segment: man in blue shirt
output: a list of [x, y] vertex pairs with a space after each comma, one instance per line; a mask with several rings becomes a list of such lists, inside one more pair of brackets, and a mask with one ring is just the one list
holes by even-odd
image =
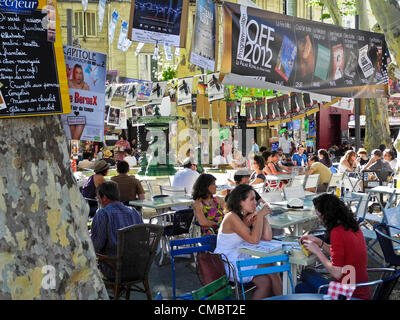
[[[112, 181], [108, 181], [99, 185], [96, 191], [100, 209], [98, 210], [93, 219], [91, 229], [91, 237], [96, 253], [98, 253], [109, 256], [115, 256], [117, 253], [117, 233], [119, 229], [136, 224], [142, 224], [143, 222], [141, 215], [133, 208], [128, 207], [122, 204], [119, 200], [119, 193], [118, 184]], [[105, 277], [112, 279], [115, 277], [115, 273], [111, 267], [104, 263], [100, 262], [99, 266], [101, 271]]]
[[254, 137], [251, 141], [252, 145], [252, 151], [254, 151], [256, 153], [260, 152], [260, 150], [258, 144], [255, 142]]
[[307, 157], [304, 153], [304, 149], [303, 145], [299, 144], [296, 149], [297, 149], [297, 152], [292, 156], [292, 160], [296, 166], [302, 166], [302, 167], [306, 166], [307, 162]]

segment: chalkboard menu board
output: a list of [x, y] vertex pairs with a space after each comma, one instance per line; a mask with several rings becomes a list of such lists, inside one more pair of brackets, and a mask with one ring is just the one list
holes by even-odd
[[[56, 27], [55, 1], [52, 1], [51, 5], [44, 8], [37, 8], [27, 13], [20, 13], [10, 12], [10, 8], [0, 7], [0, 117], [14, 117], [70, 113], [70, 105], [61, 37], [58, 22]], [[17, 1], [25, 4], [29, 7], [30, 1]]]

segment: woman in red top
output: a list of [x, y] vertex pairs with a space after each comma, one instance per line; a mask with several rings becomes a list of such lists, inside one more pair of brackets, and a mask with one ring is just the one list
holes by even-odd
[[[368, 282], [367, 265], [367, 250], [363, 234], [350, 208], [345, 205], [345, 203], [333, 194], [323, 194], [313, 199], [316, 214], [322, 223], [326, 228], [326, 240], [329, 244], [323, 240], [314, 236], [308, 235], [303, 236], [300, 240], [306, 249], [315, 254], [326, 269], [334, 279], [336, 281], [348, 284]], [[315, 271], [305, 270], [302, 274], [302, 280], [304, 281], [296, 286], [296, 293], [312, 292], [316, 293], [320, 285], [329, 283], [330, 282]], [[354, 292], [352, 297], [362, 299], [370, 299], [370, 292], [368, 287], [358, 287]], [[325, 254], [329, 254], [332, 260], [329, 260]]]

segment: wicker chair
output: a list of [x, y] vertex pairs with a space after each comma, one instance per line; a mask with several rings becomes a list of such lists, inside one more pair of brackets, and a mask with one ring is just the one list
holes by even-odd
[[[148, 301], [152, 299], [148, 279], [150, 268], [152, 264], [161, 238], [163, 233], [163, 227], [158, 225], [140, 224], [119, 229], [117, 236], [117, 256], [108, 256], [97, 254], [98, 260], [103, 262], [110, 266], [115, 272], [115, 279], [103, 279], [106, 288], [113, 288], [114, 299], [118, 299], [121, 295], [124, 289], [126, 289], [126, 300], [130, 300], [130, 292], [134, 291], [146, 293]], [[142, 284], [143, 288], [137, 285]]]

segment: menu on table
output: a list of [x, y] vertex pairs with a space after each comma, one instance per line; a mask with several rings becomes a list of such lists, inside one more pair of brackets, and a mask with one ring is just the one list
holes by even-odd
[[59, 23], [56, 18], [57, 14], [55, 1], [4, 1], [0, 2], [0, 117], [12, 117], [44, 115], [70, 113], [70, 106], [61, 35]]

